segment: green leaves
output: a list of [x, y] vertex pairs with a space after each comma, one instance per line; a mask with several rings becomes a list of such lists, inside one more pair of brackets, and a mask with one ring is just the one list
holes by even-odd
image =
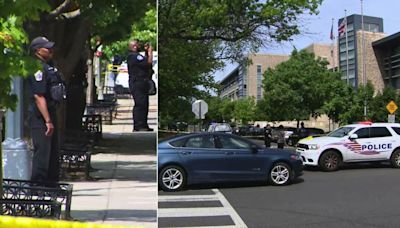
[[[310, 115], [317, 116], [322, 113], [321, 109], [328, 97], [335, 96], [334, 94], [329, 94], [332, 90], [332, 82], [336, 83], [333, 88], [342, 85], [337, 73], [331, 71], [326, 68], [327, 62], [319, 58], [316, 59], [314, 54], [303, 51], [293, 51], [290, 59], [280, 64], [274, 69], [269, 69], [265, 72], [263, 84], [264, 88], [264, 97], [259, 108], [262, 111], [269, 121], [296, 120], [308, 119]], [[332, 109], [333, 104], [329, 104], [326, 108]]]
[[28, 67], [35, 63], [28, 57], [24, 48], [28, 42], [27, 36], [23, 28], [23, 22], [28, 19], [32, 19], [33, 20], [38, 19], [39, 12], [48, 10], [49, 8], [47, 1], [39, 0], [34, 2], [27, 0], [20, 0], [16, 1], [0, 1], [0, 69], [1, 67], [0, 76], [0, 109], [5, 108], [9, 108], [13, 109], [17, 100], [16, 96], [11, 94], [11, 82], [13, 76], [26, 76], [28, 72]]
[[[316, 13], [316, 8], [322, 0], [297, 1], [277, 0], [262, 1], [251, 0], [159, 0], [159, 55], [160, 63], [159, 67], [160, 83], [160, 109], [164, 116], [178, 99], [189, 100], [199, 95], [202, 88], [211, 89], [215, 84], [212, 77], [212, 73], [223, 65], [222, 60], [243, 61], [246, 52], [255, 52], [261, 45], [271, 41], [289, 40], [292, 35], [299, 33], [297, 22], [298, 16], [303, 13]], [[242, 113], [237, 111], [238, 118], [242, 120]], [[245, 116], [244, 121], [248, 121]]]

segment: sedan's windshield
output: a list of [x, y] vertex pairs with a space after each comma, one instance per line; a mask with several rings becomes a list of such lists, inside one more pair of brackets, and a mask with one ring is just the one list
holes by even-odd
[[353, 127], [343, 127], [339, 128], [335, 130], [329, 134], [328, 135], [328, 136], [333, 137], [338, 137], [340, 138], [345, 136], [348, 135], [349, 132], [355, 128]]

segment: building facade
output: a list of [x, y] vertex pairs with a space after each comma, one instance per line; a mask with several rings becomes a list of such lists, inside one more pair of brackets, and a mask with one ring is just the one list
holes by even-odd
[[291, 57], [288, 55], [283, 55], [261, 54], [256, 53], [254, 54], [250, 54], [248, 57], [250, 64], [241, 64], [237, 67], [220, 82], [221, 89], [220, 92], [220, 97], [235, 100], [252, 96], [258, 101], [262, 99], [263, 91], [262, 83], [263, 77], [264, 72], [269, 68], [273, 68], [280, 63], [286, 61]]
[[[338, 35], [338, 54], [339, 68], [342, 76], [342, 80], [344, 80], [356, 89], [357, 89], [359, 85], [363, 84], [363, 57], [364, 55], [366, 60], [364, 64], [370, 69], [378, 69], [377, 63], [372, 60], [375, 59], [371, 45], [373, 41], [383, 38], [385, 35], [383, 32], [383, 20], [382, 18], [367, 16], [363, 16], [356, 14], [354, 14], [338, 20], [338, 28], [342, 23], [347, 24], [345, 32]], [[376, 76], [368, 75], [369, 70], [365, 69], [367, 81]], [[362, 19], [364, 23], [364, 46], [363, 43]], [[365, 55], [363, 52], [363, 45], [365, 48]]]
[[[221, 87], [220, 90], [220, 97], [235, 100], [251, 96], [255, 98], [257, 102], [262, 99], [263, 95], [263, 85], [262, 87], [263, 75], [268, 68], [274, 69], [279, 64], [290, 59], [290, 55], [283, 55], [263, 54], [255, 53], [249, 55], [248, 58], [250, 63], [249, 65], [241, 64], [230, 73], [219, 83]], [[337, 45], [317, 44], [312, 44], [303, 49], [315, 54], [315, 56], [325, 59], [329, 62], [328, 68], [332, 68], [337, 67], [337, 61], [335, 61], [335, 54], [337, 49]]]
[[382, 39], [374, 41], [372, 44], [373, 51], [375, 55], [378, 66], [375, 70], [379, 72], [382, 83], [384, 87], [388, 87], [388, 86], [392, 87], [396, 89], [400, 89], [400, 32], [391, 35], [386, 37]]

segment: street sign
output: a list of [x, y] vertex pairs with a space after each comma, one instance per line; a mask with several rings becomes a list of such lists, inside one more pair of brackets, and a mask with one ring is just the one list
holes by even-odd
[[196, 100], [192, 105], [192, 111], [195, 115], [197, 119], [204, 119], [205, 117], [205, 115], [208, 111], [208, 104], [203, 100]]
[[388, 115], [388, 123], [395, 123], [395, 115]]
[[398, 108], [398, 107], [394, 101], [393, 100], [389, 102], [386, 107], [390, 114], [393, 114]]

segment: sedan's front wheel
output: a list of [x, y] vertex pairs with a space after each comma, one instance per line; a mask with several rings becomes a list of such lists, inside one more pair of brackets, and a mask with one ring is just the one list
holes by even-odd
[[269, 182], [273, 185], [285, 185], [289, 184], [292, 180], [292, 171], [290, 167], [290, 166], [285, 163], [279, 162], [281, 163], [278, 163], [274, 164], [269, 174]]
[[182, 189], [185, 185], [186, 181], [186, 175], [183, 169], [177, 166], [168, 166], [164, 168], [163, 168], [160, 173], [158, 182], [162, 190], [167, 191], [178, 191]]

